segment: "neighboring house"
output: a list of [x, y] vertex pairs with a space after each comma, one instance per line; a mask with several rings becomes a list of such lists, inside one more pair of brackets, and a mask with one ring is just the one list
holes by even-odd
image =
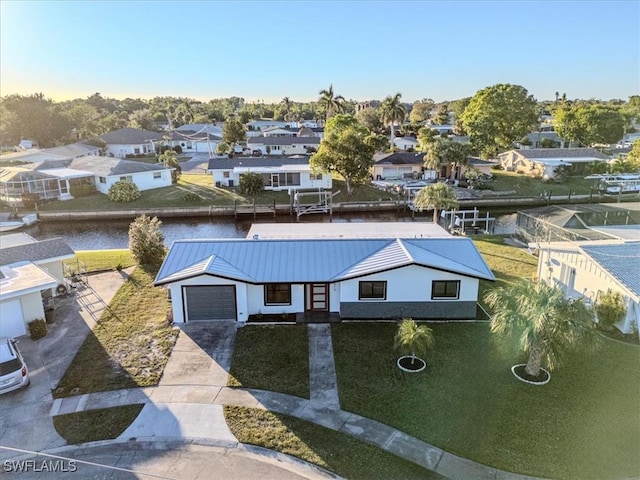
[[394, 137], [394, 144], [399, 150], [406, 151], [410, 151], [408, 150], [414, 151], [418, 147], [419, 143], [417, 139], [413, 137]]
[[107, 194], [111, 185], [120, 180], [128, 180], [132, 182], [142, 191], [171, 185], [172, 181], [171, 174], [172, 169], [159, 164], [155, 164], [104, 157], [91, 156], [81, 157], [68, 161], [52, 161], [21, 165], [17, 167], [0, 167], [0, 200], [10, 203], [20, 203], [24, 194], [37, 194], [40, 200], [68, 200], [73, 198], [73, 187], [88, 184], [94, 185], [98, 192]]
[[374, 154], [373, 179], [376, 180], [414, 178], [422, 178], [424, 161], [424, 153], [402, 152], [396, 152], [389, 154]]
[[0, 330], [3, 336], [17, 337], [27, 333], [27, 325], [30, 321], [40, 318], [45, 318], [43, 298], [51, 297], [60, 285], [65, 286], [62, 261], [76, 257], [74, 251], [60, 238], [39, 241], [24, 233], [3, 234], [0, 240]]
[[168, 144], [172, 147], [180, 146], [183, 153], [207, 153], [212, 157], [215, 153], [217, 145], [223, 140], [220, 136], [214, 135], [205, 131], [199, 132], [187, 130], [173, 130], [166, 135], [169, 139]]
[[461, 165], [461, 170], [463, 176], [467, 169], [473, 167], [481, 173], [486, 174], [492, 174], [491, 168], [498, 165], [498, 163], [494, 161], [484, 160], [478, 157], [467, 157], [467, 165]]
[[372, 319], [393, 319], [405, 317], [440, 319], [474, 319], [476, 314], [479, 281], [496, 279], [469, 238], [445, 238], [397, 239], [220, 240], [186, 240], [173, 243], [155, 279], [155, 286], [167, 285], [170, 291], [174, 322], [233, 320], [247, 322], [249, 315], [294, 313], [299, 314], [322, 312], [336, 314], [343, 318]]
[[222, 157], [209, 159], [208, 170], [213, 175], [213, 184], [218, 187], [223, 186], [233, 187], [239, 185], [240, 177], [245, 173], [250, 172], [262, 174], [265, 190], [284, 190], [288, 191], [302, 189], [332, 189], [332, 178], [330, 174], [326, 173], [312, 174], [308, 158], [291, 158], [281, 157], [277, 158], [265, 157], [246, 157], [230, 158]]
[[215, 136], [222, 137], [223, 133], [223, 128], [222, 130], [223, 121], [215, 124], [198, 123], [194, 124], [186, 124], [176, 128], [173, 130], [180, 131], [190, 131], [198, 133], [208, 133]]
[[522, 173], [526, 175], [546, 179], [552, 179], [559, 175], [564, 168], [568, 168], [572, 174], [584, 172], [589, 164], [597, 162], [606, 162], [607, 157], [597, 150], [592, 148], [570, 148], [566, 149], [539, 149], [511, 150], [498, 155], [499, 164], [507, 171], [513, 171]]
[[526, 243], [537, 242], [572, 241], [601, 240], [609, 240], [613, 239], [626, 240], [640, 239], [640, 202], [624, 202], [620, 203], [562, 205], [554, 205], [525, 210], [517, 212], [515, 236]]
[[127, 155], [146, 155], [156, 153], [156, 144], [162, 141], [163, 137], [162, 133], [133, 128], [124, 128], [99, 136], [107, 144], [106, 155], [118, 158], [126, 158]]
[[247, 138], [247, 147], [251, 150], [260, 150], [263, 155], [301, 155], [308, 154], [310, 149], [318, 150], [321, 139], [318, 137], [273, 137], [255, 136]]
[[247, 234], [246, 239], [310, 239], [373, 238], [377, 239], [384, 238], [448, 238], [453, 236], [442, 227], [430, 221], [424, 222], [391, 222], [317, 223], [306, 222], [296, 223], [254, 223]]
[[531, 144], [529, 145], [520, 145], [520, 149], [526, 150], [527, 149], [532, 149], [543, 148], [543, 143], [551, 144], [551, 148], [560, 148], [563, 144], [563, 140], [556, 132], [552, 131], [544, 131], [540, 130], [542, 131], [528, 133], [526, 136]]
[[283, 128], [288, 127], [289, 123], [282, 121], [278, 121], [271, 119], [262, 119], [258, 120], [254, 120], [247, 123], [248, 133], [253, 132], [261, 132], [269, 128], [276, 127]]
[[608, 241], [576, 242], [553, 242], [536, 245], [539, 249], [537, 277], [550, 285], [559, 285], [569, 298], [585, 298], [593, 304], [598, 301], [598, 297], [609, 290], [620, 293], [623, 297], [627, 308], [626, 317], [615, 326], [623, 333], [631, 333], [640, 329], [640, 242], [607, 240]]
[[293, 137], [297, 136], [297, 129], [292, 129], [288, 127], [269, 127], [261, 130], [262, 136], [267, 137]]
[[34, 149], [7, 154], [2, 156], [2, 161], [15, 161], [31, 163], [49, 160], [69, 160], [76, 158], [87, 156], [96, 156], [100, 155], [100, 147], [79, 143], [72, 144], [40, 150]]

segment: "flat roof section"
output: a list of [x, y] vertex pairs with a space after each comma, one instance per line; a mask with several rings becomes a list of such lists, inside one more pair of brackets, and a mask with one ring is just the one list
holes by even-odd
[[334, 222], [330, 223], [268, 223], [252, 224], [247, 236], [248, 239], [252, 239], [257, 235], [259, 239], [311, 239], [370, 238], [390, 239], [395, 238], [442, 238], [451, 236], [444, 228], [431, 222]]

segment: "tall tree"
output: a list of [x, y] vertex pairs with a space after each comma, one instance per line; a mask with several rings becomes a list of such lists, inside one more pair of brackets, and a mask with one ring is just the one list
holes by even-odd
[[508, 84], [498, 84], [483, 89], [477, 92], [463, 112], [461, 120], [464, 128], [471, 138], [472, 145], [486, 158], [493, 156], [501, 150], [510, 149], [513, 144], [527, 133], [538, 123], [538, 110], [536, 101], [523, 86]]
[[318, 105], [322, 112], [325, 119], [326, 120], [339, 113], [344, 112], [345, 108], [345, 98], [341, 95], [335, 95], [332, 84], [327, 90], [324, 89], [319, 91], [320, 97], [318, 101]]
[[434, 117], [434, 123], [437, 125], [445, 125], [449, 124], [449, 107], [447, 103], [444, 103], [439, 106], [437, 111]]
[[368, 128], [373, 132], [380, 133], [384, 133], [384, 126], [379, 114], [378, 110], [369, 107], [361, 110], [356, 113], [355, 116], [357, 120]]
[[152, 113], [150, 109], [135, 110], [129, 117], [129, 125], [134, 128], [142, 129], [147, 130], [155, 130], [155, 124]]
[[426, 121], [431, 118], [431, 112], [435, 105], [434, 101], [431, 99], [423, 99], [414, 103], [410, 112], [409, 119], [412, 123], [418, 123]]
[[598, 105], [586, 105], [577, 103], [571, 106], [563, 106], [556, 111], [554, 119], [554, 128], [561, 137], [586, 146], [597, 144], [611, 144], [617, 142], [624, 136], [625, 120], [619, 109]]
[[466, 135], [466, 132], [462, 123], [462, 116], [464, 111], [468, 105], [471, 100], [471, 97], [466, 97], [451, 103], [450, 107], [454, 117], [454, 126], [453, 130], [456, 135]]
[[223, 129], [223, 134], [222, 138], [223, 142], [231, 146], [235, 145], [237, 143], [242, 142], [246, 140], [246, 133], [244, 125], [238, 120], [234, 118], [229, 118], [224, 122]]
[[394, 148], [395, 128], [395, 124], [397, 123], [401, 124], [404, 120], [406, 116], [406, 110], [401, 101], [401, 93], [396, 93], [395, 95], [386, 97], [380, 105], [380, 115], [383, 123], [389, 126], [390, 130], [390, 140], [391, 148]]
[[595, 325], [592, 311], [580, 300], [565, 299], [561, 289], [541, 282], [536, 283], [525, 280], [508, 286], [491, 290], [484, 299], [492, 310], [491, 331], [501, 337], [514, 338], [524, 352], [529, 356], [525, 370], [528, 375], [535, 377], [540, 375], [543, 362], [550, 371], [559, 366], [568, 351], [580, 347], [592, 349], [597, 347], [599, 336], [595, 334]]
[[435, 141], [428, 144], [425, 151], [424, 161], [427, 168], [437, 170], [444, 165], [451, 165], [450, 176], [452, 180], [456, 178], [459, 165], [466, 165], [470, 154], [471, 154], [470, 147], [466, 144], [455, 142], [448, 138], [440, 138]]
[[433, 223], [438, 223], [438, 211], [442, 209], [447, 209], [456, 208], [458, 205], [458, 201], [454, 191], [451, 187], [444, 183], [438, 183], [422, 188], [415, 197], [413, 201], [414, 206], [420, 210], [419, 211], [433, 209]]
[[346, 183], [347, 195], [351, 195], [355, 185], [365, 183], [370, 177], [370, 170], [373, 165], [373, 155], [375, 151], [374, 142], [371, 141], [371, 133], [365, 126], [361, 124], [352, 115], [340, 114], [329, 119], [325, 127], [324, 136], [320, 144], [318, 151], [311, 156], [310, 163], [312, 169], [328, 172], [335, 172], [342, 176]]

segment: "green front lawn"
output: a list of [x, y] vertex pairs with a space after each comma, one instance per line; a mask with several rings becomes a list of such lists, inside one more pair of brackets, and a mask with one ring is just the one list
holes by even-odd
[[228, 381], [228, 386], [272, 390], [309, 399], [308, 346], [307, 329], [305, 325], [280, 325], [276, 326], [260, 325], [249, 325], [238, 330], [235, 341], [234, 350]]
[[602, 350], [593, 356], [577, 355], [569, 359], [563, 368], [553, 372], [551, 382], [545, 386], [531, 386], [516, 380], [509, 368], [523, 359], [512, 346], [500, 346], [491, 335], [488, 324], [430, 323], [435, 333], [436, 347], [427, 357], [429, 366], [425, 372], [417, 374], [403, 373], [394, 365], [397, 357], [392, 348], [396, 326], [391, 324], [339, 324], [332, 329], [341, 405], [343, 409], [369, 417], [397, 428], [452, 453], [501, 469], [530, 475], [554, 478], [625, 478], [640, 475], [638, 456], [640, 445], [638, 394], [640, 390], [640, 349], [608, 340]]
[[53, 423], [56, 430], [69, 444], [76, 444], [117, 438], [136, 418], [143, 408], [143, 404], [133, 404], [129, 405], [60, 415], [53, 417]]
[[249, 408], [225, 406], [224, 410], [227, 423], [232, 432], [240, 442], [259, 446], [297, 457], [329, 470], [341, 476], [352, 480], [423, 479], [439, 479], [443, 477], [373, 446], [367, 444], [341, 433], [290, 416]]
[[586, 175], [574, 176], [568, 177], [566, 181], [559, 183], [553, 182], [546, 182], [540, 179], [527, 176], [513, 172], [497, 171], [490, 171], [495, 178], [490, 184], [494, 191], [515, 191], [512, 197], [538, 197], [543, 194], [548, 195], [549, 191], [553, 195], [568, 195], [570, 191], [572, 195], [577, 194], [589, 194], [594, 183], [593, 180], [584, 180]]
[[118, 291], [100, 318], [98, 323], [86, 339], [67, 370], [54, 394], [58, 397], [126, 388], [157, 385], [179, 332], [168, 324], [167, 319], [168, 304], [165, 289], [152, 286], [153, 276], [141, 268], [137, 268]]
[[[111, 249], [109, 250], [98, 250], [76, 251], [76, 257], [83, 264], [86, 269], [87, 273], [114, 270], [119, 270], [133, 266], [135, 263], [129, 249]], [[76, 273], [79, 266], [75, 260], [70, 260], [65, 262]]]

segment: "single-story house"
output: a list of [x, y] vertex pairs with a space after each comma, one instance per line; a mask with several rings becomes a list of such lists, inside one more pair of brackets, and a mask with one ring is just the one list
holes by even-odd
[[468, 168], [473, 167], [481, 173], [486, 174], [492, 174], [491, 168], [498, 165], [498, 163], [494, 161], [489, 160], [485, 160], [478, 157], [467, 157], [467, 164], [461, 166], [462, 174], [463, 176]]
[[537, 275], [539, 279], [549, 284], [560, 286], [568, 298], [586, 298], [589, 304], [596, 303], [601, 295], [609, 290], [620, 293], [623, 297], [627, 308], [627, 313], [624, 319], [615, 326], [623, 333], [631, 333], [640, 330], [640, 241], [627, 241], [605, 240], [603, 241], [568, 242], [553, 242], [536, 245], [539, 249], [539, 255]]
[[211, 157], [215, 153], [217, 145], [223, 140], [221, 136], [211, 134], [205, 131], [200, 132], [187, 130], [173, 130], [166, 135], [169, 137], [168, 145], [172, 147], [180, 146], [184, 154], [185, 153], [208, 153]]
[[479, 281], [496, 279], [469, 238], [452, 237], [447, 238], [378, 239], [234, 240], [225, 239], [176, 241], [172, 245], [155, 279], [155, 285], [169, 287], [174, 322], [233, 320], [245, 322], [251, 314], [299, 314], [326, 312], [345, 318], [372, 319], [393, 318], [470, 319], [476, 317]]
[[297, 129], [292, 129], [289, 127], [281, 127], [275, 126], [271, 127], [265, 128], [261, 130], [262, 136], [267, 137], [293, 137], [297, 136]]
[[607, 157], [596, 149], [590, 148], [569, 148], [559, 149], [537, 149], [511, 150], [498, 155], [499, 164], [507, 171], [520, 172], [530, 176], [551, 179], [557, 176], [564, 167], [570, 168], [572, 173], [583, 172], [589, 164], [596, 162], [607, 162]]
[[210, 159], [207, 170], [213, 175], [213, 184], [218, 187], [223, 186], [233, 187], [238, 185], [242, 174], [249, 172], [258, 173], [262, 175], [264, 182], [265, 190], [320, 189], [332, 189], [332, 176], [327, 173], [314, 174], [311, 170], [308, 158], [266, 157], [244, 157], [234, 158], [220, 157]]
[[413, 137], [395, 137], [393, 141], [395, 147], [402, 151], [406, 151], [410, 150], [412, 151], [416, 150], [419, 144], [418, 140]]
[[171, 174], [172, 169], [159, 164], [155, 164], [97, 156], [87, 156], [65, 161], [48, 161], [37, 163], [21, 165], [17, 167], [0, 167], [0, 199], [9, 203], [20, 203], [24, 193], [37, 194], [41, 200], [67, 200], [73, 198], [72, 193], [74, 186], [89, 184], [94, 185], [98, 192], [107, 194], [111, 185], [120, 180], [128, 180], [134, 183], [142, 191], [171, 185], [172, 181]]
[[21, 162], [34, 163], [53, 160], [69, 160], [76, 158], [87, 156], [96, 156], [100, 155], [100, 147], [90, 145], [79, 142], [72, 144], [44, 149], [33, 149], [6, 154], [2, 156], [3, 161], [17, 161]]
[[60, 285], [65, 285], [64, 278], [63, 261], [76, 257], [74, 251], [60, 238], [39, 241], [24, 233], [2, 235], [0, 242], [0, 335], [14, 337], [25, 335], [27, 331], [27, 325], [30, 321], [45, 317], [43, 299], [54, 295]]
[[315, 151], [319, 148], [321, 137], [274, 137], [254, 136], [247, 139], [247, 147], [251, 150], [260, 150], [263, 155], [304, 155], [309, 153], [309, 148]]
[[125, 128], [114, 131], [99, 136], [107, 144], [106, 151], [106, 155], [118, 158], [126, 158], [127, 155], [142, 155], [156, 153], [156, 144], [162, 141], [163, 137], [162, 133], [133, 128]]
[[248, 133], [253, 131], [257, 131], [261, 132], [268, 128], [276, 127], [283, 128], [290, 126], [287, 122], [270, 119], [260, 119], [258, 120], [253, 120], [247, 123]]
[[376, 180], [410, 178], [421, 178], [424, 170], [424, 153], [420, 152], [394, 152], [396, 153], [374, 154], [373, 177]]

